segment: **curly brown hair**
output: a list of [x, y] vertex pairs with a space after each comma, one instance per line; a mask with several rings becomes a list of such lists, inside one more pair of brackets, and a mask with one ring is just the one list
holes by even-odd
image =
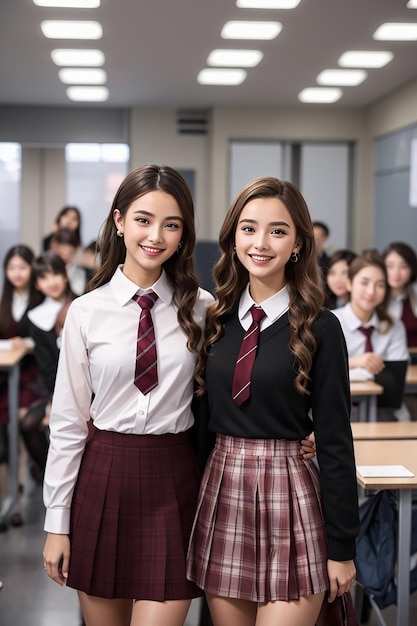
[[[313, 323], [322, 309], [324, 301], [324, 294], [321, 284], [311, 219], [305, 200], [299, 191], [291, 182], [278, 180], [272, 177], [264, 177], [251, 182], [241, 191], [232, 204], [227, 214], [220, 232], [219, 241], [221, 256], [213, 271], [216, 300], [208, 310], [205, 341], [197, 369], [199, 376], [203, 374], [211, 346], [219, 339], [222, 333], [222, 318], [236, 306], [249, 280], [249, 273], [234, 254], [235, 235], [240, 215], [247, 203], [256, 198], [277, 198], [285, 205], [295, 225], [297, 240], [301, 243], [297, 262], [288, 261], [285, 268], [285, 275], [290, 294], [289, 315], [291, 334], [289, 346], [295, 358], [296, 366], [295, 387], [301, 394], [309, 393], [308, 386], [313, 359], [316, 348], [316, 340], [312, 330]], [[205, 390], [202, 386], [200, 393]]]
[[116, 210], [120, 212], [121, 217], [125, 216], [131, 204], [138, 198], [152, 191], [160, 190], [172, 196], [177, 202], [183, 217], [182, 247], [163, 264], [167, 277], [174, 291], [174, 301], [178, 307], [178, 322], [188, 339], [187, 346], [192, 353], [199, 356], [199, 347], [202, 331], [193, 318], [193, 310], [196, 302], [199, 286], [199, 281], [194, 268], [193, 255], [196, 237], [193, 199], [187, 183], [177, 171], [169, 166], [150, 164], [134, 169], [122, 182], [116, 194], [98, 241], [97, 248], [100, 254], [100, 265], [89, 282], [88, 290], [94, 289], [110, 281], [118, 266], [124, 263], [126, 252], [124, 239], [117, 236], [113, 215]]

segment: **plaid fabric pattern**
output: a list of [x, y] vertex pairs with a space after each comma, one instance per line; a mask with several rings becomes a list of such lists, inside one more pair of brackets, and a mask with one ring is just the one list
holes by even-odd
[[299, 441], [243, 439], [217, 434], [217, 441], [204, 473], [196, 516], [189, 546], [187, 576], [201, 588], [215, 595], [261, 602], [280, 600], [287, 601], [324, 591], [327, 587], [327, 544], [320, 502], [319, 482], [317, 469], [311, 461], [304, 461], [299, 454]]
[[193, 583], [186, 580], [185, 572], [187, 547], [196, 507], [200, 475], [195, 455], [187, 433], [159, 435], [135, 435], [95, 430], [93, 437], [86, 447], [74, 495], [71, 516], [71, 553], [68, 586], [97, 597], [112, 598], [145, 599], [158, 601], [195, 598], [203, 594]]

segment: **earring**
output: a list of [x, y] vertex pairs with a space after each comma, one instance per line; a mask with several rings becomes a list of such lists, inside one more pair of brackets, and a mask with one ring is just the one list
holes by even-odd
[[179, 253], [183, 245], [183, 243], [184, 242], [180, 241], [176, 250], [177, 253]]
[[123, 234], [119, 229], [116, 231], [116, 235], [121, 238], [122, 236], [123, 238]]
[[299, 259], [299, 257], [298, 253], [294, 251], [291, 255], [290, 260], [293, 263], [297, 263]]

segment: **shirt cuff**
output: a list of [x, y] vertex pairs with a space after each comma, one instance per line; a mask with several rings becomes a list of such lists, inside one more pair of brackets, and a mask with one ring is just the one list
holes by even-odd
[[46, 511], [46, 515], [45, 519], [44, 530], [47, 532], [58, 534], [69, 534], [70, 524], [70, 509], [64, 508], [59, 508], [55, 509], [48, 508]]

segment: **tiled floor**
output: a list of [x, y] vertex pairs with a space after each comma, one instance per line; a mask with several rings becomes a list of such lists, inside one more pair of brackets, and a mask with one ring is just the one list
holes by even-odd
[[[80, 615], [77, 597], [74, 590], [60, 587], [51, 581], [43, 571], [42, 550], [45, 537], [42, 527], [44, 514], [40, 486], [30, 483], [22, 499], [22, 509], [25, 519], [25, 525], [19, 528], [10, 528], [4, 533], [0, 533], [0, 579], [4, 584], [0, 594], [0, 626], [80, 626]], [[185, 626], [197, 626], [200, 612], [199, 602], [195, 601], [192, 605]], [[417, 592], [411, 597], [411, 610], [409, 626], [417, 624]], [[388, 626], [396, 626], [395, 615], [395, 607], [390, 607], [382, 612]], [[367, 626], [379, 626], [375, 614], [372, 614]]]

